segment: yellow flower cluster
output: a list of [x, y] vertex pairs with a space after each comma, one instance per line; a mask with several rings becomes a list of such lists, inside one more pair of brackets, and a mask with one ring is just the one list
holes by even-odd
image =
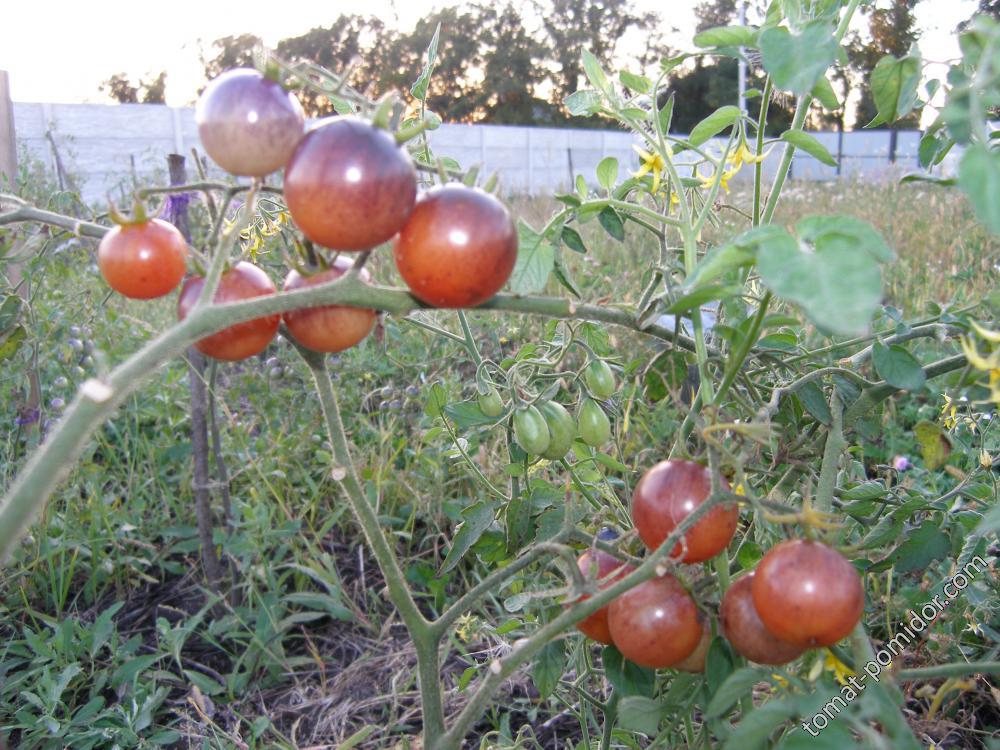
[[[282, 226], [289, 223], [290, 217], [286, 211], [277, 211], [273, 213], [261, 213], [256, 216], [250, 226], [240, 233], [240, 237], [242, 249], [252, 255], [259, 251], [263, 244], [264, 239], [277, 235], [281, 230]], [[233, 226], [236, 222], [226, 222], [226, 228]]]
[[1000, 345], [1000, 331], [992, 331], [972, 321], [972, 326], [977, 336], [987, 343], [990, 350], [988, 354], [981, 354], [978, 345], [971, 337], [962, 337], [961, 342], [963, 351], [970, 365], [978, 370], [988, 373], [988, 385], [990, 392], [990, 401], [996, 405], [1000, 405]]

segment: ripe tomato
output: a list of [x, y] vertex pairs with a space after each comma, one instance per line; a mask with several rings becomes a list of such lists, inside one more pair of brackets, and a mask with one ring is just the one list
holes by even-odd
[[343, 251], [368, 250], [390, 239], [401, 229], [413, 210], [416, 194], [416, 172], [408, 153], [398, 145], [392, 135], [368, 122], [352, 117], [333, 117], [326, 120], [303, 137], [288, 163], [284, 180], [284, 194], [289, 211], [295, 223], [309, 239], [323, 246]]
[[581, 403], [578, 414], [579, 434], [584, 443], [593, 447], [599, 447], [605, 444], [610, 439], [611, 431], [610, 421], [604, 411], [594, 400], [584, 397]]
[[[280, 315], [276, 314], [235, 324], [196, 342], [195, 348], [207, 355], [220, 360], [235, 361], [248, 358], [264, 350], [277, 332], [280, 322]], [[240, 262], [222, 275], [213, 298], [214, 303], [235, 302], [275, 293], [277, 289], [263, 270], [249, 262]], [[178, 318], [183, 320], [197, 301], [204, 283], [204, 277], [192, 276], [183, 284], [178, 301]]]
[[609, 365], [604, 360], [594, 359], [588, 364], [583, 373], [584, 382], [594, 397], [601, 400], [609, 399], [615, 393], [615, 380], [613, 372]]
[[550, 436], [546, 422], [540, 411], [533, 404], [516, 410], [513, 417], [514, 433], [515, 439], [519, 446], [530, 456], [539, 455], [545, 452], [549, 446]]
[[395, 263], [404, 281], [417, 298], [432, 306], [462, 308], [477, 306], [494, 296], [505, 284], [515, 266], [518, 244], [517, 232], [508, 211], [500, 201], [488, 193], [461, 185], [450, 184], [430, 190], [421, 197], [394, 244]]
[[[600, 550], [588, 550], [578, 558], [577, 564], [586, 579], [597, 581], [604, 581], [600, 586], [601, 590], [606, 588], [632, 572], [635, 568]], [[608, 604], [577, 623], [576, 627], [589, 638], [604, 644], [612, 644], [608, 621]], [[590, 597], [583, 594], [577, 601], [584, 601]]]
[[115, 226], [103, 236], [98, 247], [98, 265], [102, 275], [110, 287], [124, 296], [135, 299], [150, 299], [166, 295], [178, 285], [185, 274], [188, 247], [183, 235], [171, 224], [158, 218], [146, 221]]
[[624, 656], [637, 664], [653, 668], [663, 668], [675, 666], [693, 653], [702, 637], [703, 629], [695, 603], [676, 578], [668, 574], [661, 577], [648, 580], [618, 597], [609, 604], [608, 624], [610, 634], [615, 645]]
[[724, 594], [720, 605], [719, 616], [722, 633], [736, 651], [750, 661], [761, 664], [778, 665], [787, 663], [795, 659], [803, 653], [803, 648], [781, 641], [765, 628], [754, 605], [752, 595], [752, 585], [754, 571], [734, 581]]
[[[693, 510], [710, 496], [710, 471], [696, 462], [684, 460], [669, 460], [658, 463], [646, 472], [636, 487], [633, 495], [632, 510], [633, 522], [641, 539], [650, 550], [655, 550]], [[689, 528], [682, 539], [671, 552], [671, 556], [685, 563], [701, 562], [715, 556], [727, 547], [735, 532], [739, 515], [736, 504], [723, 504], [716, 506]]]
[[252, 69], [233, 69], [214, 79], [203, 92], [197, 103], [195, 117], [201, 141], [206, 153], [230, 174], [262, 177], [285, 165], [303, 134], [305, 122], [303, 110], [297, 99], [278, 84]]
[[547, 401], [538, 408], [544, 418], [550, 434], [550, 440], [548, 448], [541, 453], [542, 457], [551, 460], [558, 460], [564, 457], [571, 447], [576, 434], [576, 424], [567, 410], [559, 403], [552, 401]]
[[[288, 331], [299, 344], [314, 351], [331, 353], [345, 350], [359, 343], [370, 333], [376, 323], [377, 315], [376, 310], [340, 305], [326, 305], [318, 307], [286, 311], [283, 316]], [[283, 291], [291, 291], [329, 282], [339, 278], [349, 271], [354, 263], [341, 255], [336, 259], [331, 267], [310, 276], [305, 277], [295, 270], [290, 271], [284, 283]], [[359, 276], [363, 282], [370, 283], [371, 277], [366, 269], [362, 269]]]
[[864, 593], [860, 576], [852, 564], [838, 552], [817, 541], [790, 540], [779, 544], [768, 551], [757, 566], [751, 589], [754, 605], [765, 627], [777, 638], [803, 648], [834, 645], [848, 635], [859, 621], [864, 610]]
[[491, 386], [489, 391], [485, 394], [479, 394], [478, 399], [478, 403], [481, 410], [487, 417], [498, 417], [504, 412], [505, 406], [503, 400], [496, 388]]
[[707, 656], [712, 640], [711, 631], [707, 622], [703, 622], [703, 630], [702, 635], [695, 649], [688, 657], [674, 665], [675, 669], [691, 673], [704, 673], [707, 660]]

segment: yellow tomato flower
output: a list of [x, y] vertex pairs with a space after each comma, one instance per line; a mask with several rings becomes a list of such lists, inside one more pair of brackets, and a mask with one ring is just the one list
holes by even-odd
[[634, 177], [641, 178], [647, 174], [652, 174], [652, 191], [654, 194], [658, 192], [660, 186], [661, 180], [666, 168], [666, 162], [662, 155], [654, 151], [647, 151], [633, 144], [634, 149], [640, 157], [641, 163], [638, 171], [633, 174]]
[[[740, 171], [740, 167], [736, 166], [722, 172], [719, 182], [721, 189], [725, 192], [729, 192], [729, 180], [733, 177]], [[702, 188], [709, 189], [714, 184], [717, 173], [713, 172], [706, 176], [696, 173], [696, 177], [699, 179]]]
[[957, 415], [957, 407], [949, 396], [944, 395], [945, 404], [942, 410], [943, 420], [944, 427], [949, 430], [954, 429], [958, 422]]
[[461, 616], [456, 622], [456, 636], [463, 642], [467, 643], [475, 637], [478, 631], [478, 624], [475, 617], [467, 613]]
[[745, 164], [754, 164], [762, 162], [769, 154], [771, 149], [761, 153], [759, 156], [750, 149], [744, 139], [740, 143], [734, 154], [728, 160], [737, 170]]
[[836, 680], [840, 685], [847, 685], [847, 678], [853, 677], [857, 674], [845, 664], [837, 658], [835, 654], [829, 649], [824, 649], [825, 653], [824, 660], [824, 669], [833, 673]]
[[790, 683], [785, 677], [776, 673], [772, 673], [771, 678], [775, 680], [782, 688], [788, 688]]

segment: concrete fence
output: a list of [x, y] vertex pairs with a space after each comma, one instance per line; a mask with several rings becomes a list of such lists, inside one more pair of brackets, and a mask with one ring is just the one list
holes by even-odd
[[[192, 109], [153, 105], [110, 105], [13, 103], [17, 142], [21, 157], [38, 162], [67, 188], [79, 190], [85, 201], [101, 201], [108, 193], [119, 198], [136, 187], [165, 181], [165, 156], [169, 153], [189, 154], [191, 149], [200, 147]], [[638, 158], [631, 146], [639, 142], [631, 134], [615, 131], [484, 125], [445, 124], [429, 135], [432, 147], [438, 155], [456, 159], [463, 167], [478, 165], [484, 174], [499, 172], [504, 190], [537, 194], [570, 187], [579, 173], [594, 184], [596, 166], [606, 155], [618, 158], [622, 174], [638, 167]], [[890, 131], [858, 131], [843, 133], [813, 133], [841, 163], [837, 168], [827, 166], [799, 151], [792, 166], [792, 179], [829, 180], [844, 177], [881, 178], [890, 173], [917, 169], [918, 132], [898, 132], [894, 165], [890, 161]], [[775, 154], [765, 162], [767, 172], [776, 169], [778, 160]], [[719, 152], [725, 143], [709, 145]]]

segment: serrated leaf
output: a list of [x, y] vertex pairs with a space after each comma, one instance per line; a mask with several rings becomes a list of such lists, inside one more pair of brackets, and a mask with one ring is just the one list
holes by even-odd
[[509, 282], [511, 290], [516, 294], [523, 295], [536, 293], [544, 289], [554, 265], [555, 247], [523, 220], [518, 220], [519, 247], [517, 260]]
[[887, 347], [879, 341], [873, 343], [872, 360], [877, 372], [881, 378], [894, 387], [912, 392], [920, 390], [926, 382], [926, 376], [919, 362], [901, 345], [895, 344]]
[[836, 60], [840, 47], [833, 35], [834, 27], [825, 21], [814, 21], [807, 24], [800, 33], [794, 34], [783, 27], [773, 26], [763, 30], [758, 38], [764, 69], [770, 73], [777, 88], [799, 94], [805, 94], [810, 92], [824, 73]]
[[948, 557], [951, 552], [951, 544], [948, 536], [935, 525], [931, 523], [925, 523], [911, 532], [909, 537], [888, 556], [886, 562], [894, 565], [896, 572], [903, 574], [916, 571], [923, 571], [932, 561]]
[[836, 167], [837, 162], [822, 143], [813, 136], [801, 130], [791, 130], [783, 132], [780, 138], [784, 141], [805, 152], [827, 166]]
[[865, 127], [872, 127], [883, 124], [890, 124], [910, 113], [917, 102], [917, 91], [922, 72], [921, 61], [915, 57], [896, 58], [891, 55], [887, 55], [880, 59], [871, 73], [870, 88], [879, 114]]
[[687, 140], [695, 147], [700, 146], [719, 133], [738, 122], [742, 113], [737, 106], [727, 105], [719, 108], [696, 125], [692, 130]]
[[439, 574], [445, 573], [451, 570], [465, 555], [494, 521], [495, 509], [492, 503], [481, 501], [463, 510], [461, 514], [463, 520], [458, 527], [453, 542], [441, 567]]
[[618, 704], [618, 721], [620, 726], [627, 730], [641, 733], [651, 737], [655, 735], [665, 711], [665, 706], [659, 701], [643, 696], [625, 696]]

